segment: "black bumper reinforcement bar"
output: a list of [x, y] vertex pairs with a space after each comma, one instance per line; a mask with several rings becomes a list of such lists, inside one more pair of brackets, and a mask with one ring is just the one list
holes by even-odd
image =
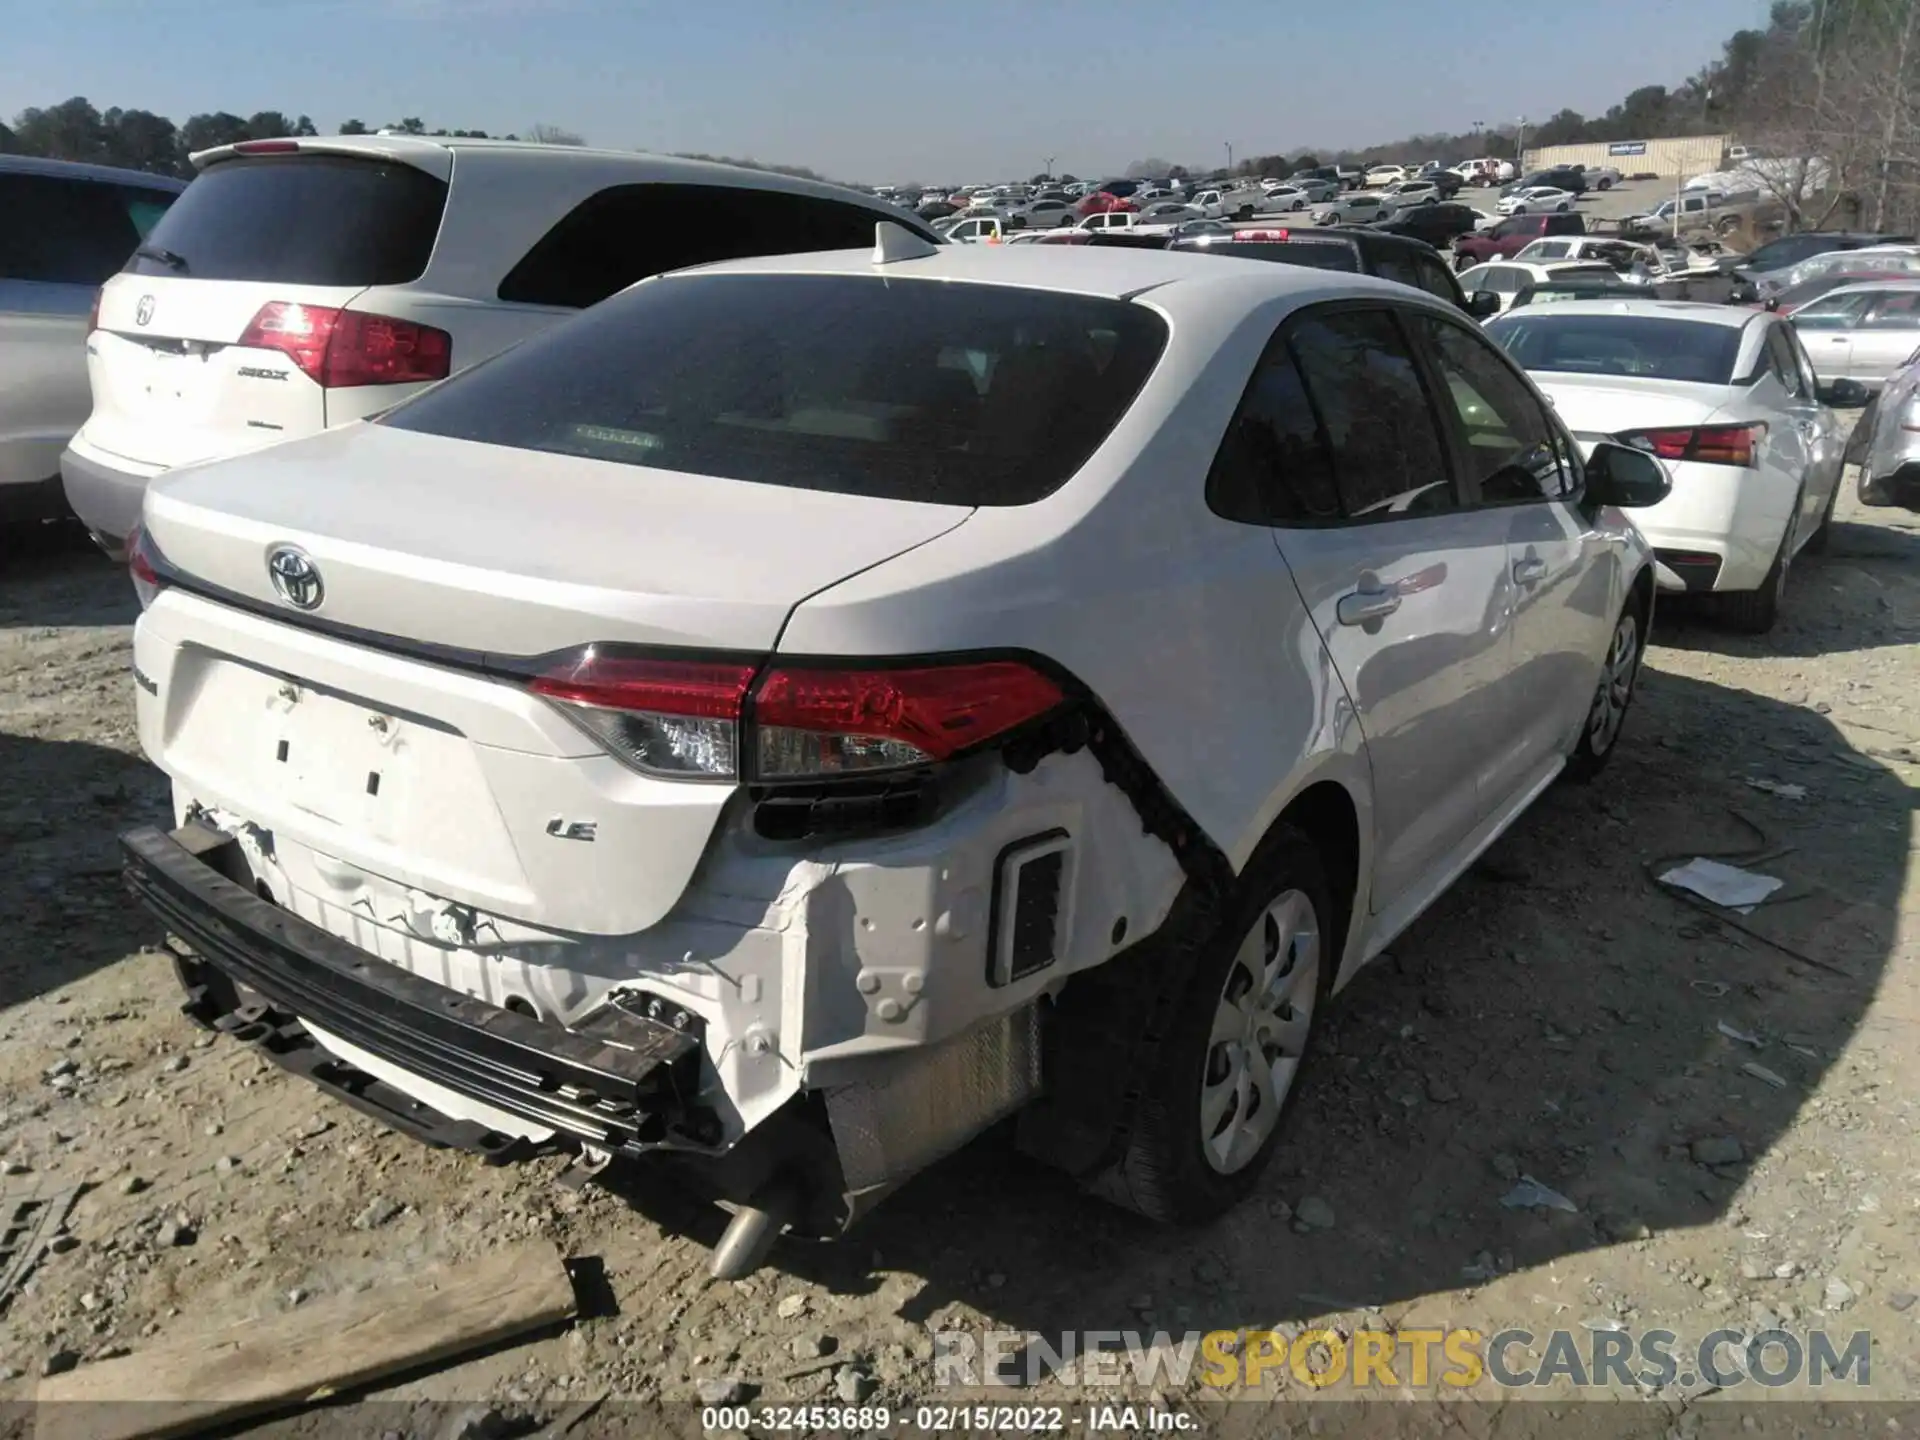
[[223, 873], [234, 839], [197, 822], [171, 834], [147, 826], [122, 835], [126, 885], [198, 958], [265, 1002], [214, 1005], [193, 977], [200, 965], [182, 964], [182, 976], [205, 1024], [262, 1044], [268, 1056], [361, 1110], [429, 1143], [453, 1145], [504, 1160], [525, 1149], [468, 1122], [451, 1121], [316, 1047], [299, 1022], [304, 1021], [425, 1080], [579, 1142], [635, 1154], [673, 1144], [693, 1094], [699, 1045], [696, 1036], [613, 1006], [594, 1013], [594, 1036], [456, 992], [368, 954], [248, 890]]

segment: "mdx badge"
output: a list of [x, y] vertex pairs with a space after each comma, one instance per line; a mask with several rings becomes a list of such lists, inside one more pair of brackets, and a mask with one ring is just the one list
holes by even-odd
[[149, 324], [153, 315], [155, 304], [155, 297], [150, 294], [144, 296], [138, 301], [134, 317], [137, 325], [144, 327]]
[[292, 545], [279, 545], [268, 551], [266, 563], [272, 585], [276, 593], [288, 604], [304, 611], [314, 610], [321, 604], [325, 593], [324, 584], [320, 573], [307, 553]]

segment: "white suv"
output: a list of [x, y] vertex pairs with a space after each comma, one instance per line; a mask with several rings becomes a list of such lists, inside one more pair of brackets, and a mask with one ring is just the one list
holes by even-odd
[[830, 249], [867, 242], [880, 218], [930, 236], [919, 221], [871, 196], [776, 174], [652, 155], [485, 140], [374, 136], [251, 141], [195, 154], [198, 177], [121, 273], [105, 284], [87, 349], [94, 409], [59, 463], [70, 503], [109, 552], [117, 554], [136, 519], [145, 483], [164, 469], [250, 450], [363, 418], [649, 275], [682, 266], [757, 254]]
[[408, 1131], [498, 1157], [563, 1144], [603, 1161], [674, 1152], [740, 1205], [716, 1269], [751, 1265], [780, 1224], [830, 1233], [917, 1170], [1015, 1110], [1026, 1147], [1151, 1217], [1199, 1221], [1248, 1194], [1268, 1156], [1317, 1012], [1560, 774], [1593, 775], [1615, 747], [1652, 613], [1652, 557], [1619, 509], [1666, 495], [1660, 461], [1614, 443], [1581, 450], [1522, 372], [1449, 302], [1372, 277], [1162, 250], [926, 245], [896, 228], [871, 251], [744, 261], [659, 277], [364, 426], [169, 476], [151, 488], [131, 562], [145, 607], [133, 641], [140, 741], [172, 781], [178, 830], [128, 833], [129, 882], [176, 934], [190, 1013]]
[[0, 280], [0, 522], [52, 519], [64, 513], [58, 457], [87, 415], [89, 399], [84, 347], [89, 313], [102, 283], [120, 267], [186, 185], [180, 180], [136, 171], [17, 156], [0, 158]]

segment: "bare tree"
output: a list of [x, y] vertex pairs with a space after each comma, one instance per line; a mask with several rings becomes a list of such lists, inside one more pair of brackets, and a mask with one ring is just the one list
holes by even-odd
[[558, 126], [542, 123], [537, 123], [528, 128], [527, 138], [533, 142], [552, 145], [583, 146], [587, 143], [583, 136]]

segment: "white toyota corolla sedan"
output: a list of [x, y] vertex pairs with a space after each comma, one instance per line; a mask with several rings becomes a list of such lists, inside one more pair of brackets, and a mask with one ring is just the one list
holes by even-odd
[[[1609, 439], [1639, 447], [1668, 463], [1673, 492], [1657, 506], [1636, 513], [1635, 522], [1656, 549], [1663, 589], [1711, 593], [1726, 622], [1748, 632], [1764, 633], [1776, 622], [1792, 560], [1803, 548], [1823, 548], [1841, 473], [1846, 439], [1792, 327], [1778, 316], [1741, 307], [1680, 302], [1594, 300], [1515, 310], [1488, 322], [1486, 329], [1531, 375], [1584, 446]], [[1849, 382], [1827, 389], [1837, 403], [1861, 403], [1866, 396]]]
[[1659, 462], [1627, 446], [1580, 450], [1521, 371], [1445, 298], [1359, 275], [1160, 250], [935, 246], [884, 223], [874, 250], [724, 264], [650, 280], [372, 420], [155, 482], [131, 559], [142, 601], [133, 678], [141, 744], [172, 780], [177, 829], [128, 834], [129, 882], [179, 938], [188, 1013], [406, 1131], [500, 1159], [565, 1146], [603, 1163], [669, 1153], [739, 1207], [715, 1270], [750, 1268], [782, 1227], [830, 1234], [928, 1162], [1017, 1111], [1026, 1147], [1150, 1217], [1200, 1221], [1246, 1196], [1269, 1157], [1321, 1003], [1426, 907], [1558, 776], [1592, 777], [1616, 747], [1653, 610], [1652, 555], [1619, 508], [1666, 494]]

